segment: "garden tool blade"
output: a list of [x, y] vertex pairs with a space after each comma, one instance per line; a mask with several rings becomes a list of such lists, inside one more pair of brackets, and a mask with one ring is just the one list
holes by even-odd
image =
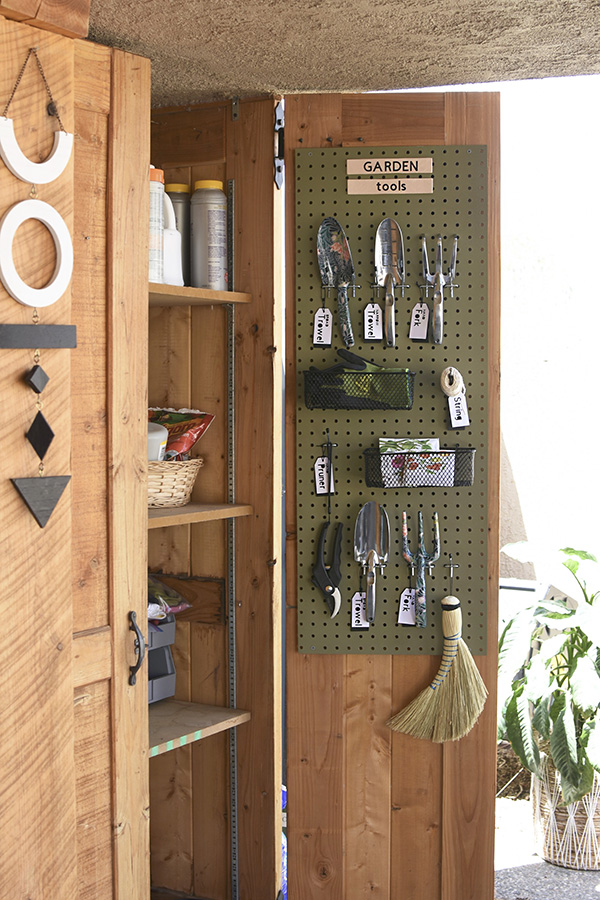
[[389, 554], [390, 533], [388, 516], [384, 508], [375, 501], [369, 501], [361, 509], [358, 514], [355, 526], [354, 541], [354, 552], [355, 558], [361, 565], [367, 576], [367, 620], [373, 624], [375, 617], [376, 587], [376, 574], [375, 567], [379, 566], [382, 570], [387, 563]]
[[338, 321], [341, 335], [346, 347], [353, 346], [354, 342], [348, 302], [348, 287], [354, 283], [354, 268], [349, 244], [343, 229], [335, 218], [327, 217], [322, 222], [317, 233], [317, 255], [321, 276], [322, 285], [326, 287], [333, 287], [337, 289]]
[[385, 289], [385, 332], [386, 346], [395, 347], [395, 298], [394, 289], [397, 284], [404, 285], [404, 250], [402, 233], [396, 221], [391, 218], [386, 218], [378, 226], [375, 245], [375, 258], [376, 280], [377, 284]]

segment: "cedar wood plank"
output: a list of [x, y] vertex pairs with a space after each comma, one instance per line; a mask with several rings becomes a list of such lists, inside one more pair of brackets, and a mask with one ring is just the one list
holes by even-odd
[[147, 261], [148, 231], [139, 224], [148, 221], [147, 169], [149, 162], [150, 63], [144, 58], [113, 50], [109, 137], [108, 208], [108, 280], [109, 490], [108, 494], [111, 622], [114, 628], [113, 729], [113, 769], [116, 900], [147, 900], [149, 892], [148, 787], [148, 700], [142, 676], [133, 687], [128, 682], [129, 667], [134, 661], [133, 635], [128, 629], [128, 612], [134, 609], [142, 626], [147, 616], [146, 562], [147, 558], [147, 440], [146, 436], [148, 300], [147, 291]]
[[499, 554], [500, 387], [500, 98], [498, 93], [460, 93], [447, 94], [447, 143], [488, 144], [488, 199], [489, 368], [488, 557], [488, 630], [487, 655], [476, 659], [489, 692], [485, 709], [473, 731], [458, 744], [444, 744], [443, 777], [443, 829], [442, 884], [443, 896], [453, 900], [494, 900], [494, 805], [496, 774], [496, 700], [497, 676]]
[[[4, 473], [0, 483], [0, 496], [3, 513], [2, 550], [4, 594], [18, 614], [11, 617], [10, 639], [4, 642], [0, 665], [3, 675], [3, 749], [0, 773], [3, 812], [0, 840], [0, 897], [52, 896], [60, 900], [74, 900], [77, 896], [75, 825], [74, 717], [72, 683], [72, 610], [70, 586], [71, 532], [71, 489], [67, 487], [45, 528], [40, 528], [10, 482], [11, 477], [36, 476], [39, 460], [23, 437], [36, 413], [35, 397], [22, 381], [22, 375], [33, 366], [33, 350], [4, 351], [0, 358], [0, 382], [5, 419], [10, 425], [12, 439], [10, 452], [4, 454]], [[39, 46], [48, 79], [62, 99], [61, 109], [67, 129], [73, 130], [73, 49], [71, 41], [0, 18], [0, 92], [7, 98], [33, 39]], [[57, 435], [44, 459], [47, 476], [70, 474], [70, 377], [71, 351], [44, 350], [41, 361], [51, 379], [44, 395], [44, 413]], [[52, 126], [46, 114], [43, 85], [33, 70], [26, 73], [10, 108], [21, 150], [29, 157], [46, 156], [52, 144]], [[21, 277], [32, 284], [42, 243], [39, 229], [22, 227], [15, 239], [15, 258]], [[44, 187], [43, 198], [57, 209], [72, 231], [73, 227], [73, 160], [60, 177]], [[2, 165], [0, 169], [0, 212], [28, 197], [30, 189]], [[31, 323], [32, 310], [17, 303], [1, 287], [0, 292], [0, 322]], [[71, 322], [71, 287], [54, 305], [41, 311], [42, 323]]]
[[294, 149], [298, 147], [339, 146], [342, 138], [342, 99], [339, 95], [286, 97], [286, 330], [287, 334], [286, 385], [286, 624], [287, 640], [286, 647], [288, 830], [288, 882], [290, 898], [343, 900], [347, 888], [345, 865], [346, 787], [344, 723], [346, 678], [344, 657], [340, 655], [309, 656], [297, 652], [295, 445], [295, 408], [296, 384], [294, 311], [295, 275]]

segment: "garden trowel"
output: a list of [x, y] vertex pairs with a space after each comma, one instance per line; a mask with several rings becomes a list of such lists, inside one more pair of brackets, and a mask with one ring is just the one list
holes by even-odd
[[362, 567], [363, 572], [367, 577], [367, 619], [370, 624], [374, 623], [375, 615], [376, 591], [376, 566], [382, 572], [388, 561], [390, 537], [390, 528], [387, 513], [383, 507], [375, 501], [369, 501], [360, 510], [356, 520], [354, 536], [354, 553], [355, 559]]
[[402, 291], [404, 297], [405, 279], [404, 246], [402, 233], [395, 219], [385, 218], [378, 227], [376, 235], [375, 248], [375, 258], [376, 284], [385, 289], [385, 305], [384, 328], [386, 346], [395, 347], [395, 297], [394, 290], [396, 285], [401, 285]]
[[346, 347], [353, 346], [354, 342], [348, 300], [348, 287], [354, 284], [355, 274], [349, 244], [343, 229], [335, 218], [327, 217], [322, 222], [317, 233], [317, 254], [321, 277], [321, 281], [324, 288], [336, 288], [337, 294], [338, 321], [341, 335]]

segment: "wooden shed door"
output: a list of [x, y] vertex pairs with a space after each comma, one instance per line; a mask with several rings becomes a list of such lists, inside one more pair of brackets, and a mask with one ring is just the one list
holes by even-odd
[[[397, 94], [294, 96], [286, 98], [288, 365], [287, 398], [287, 607], [287, 753], [289, 896], [293, 899], [354, 900], [364, 899], [493, 900], [496, 633], [498, 572], [499, 314], [499, 99], [495, 93]], [[476, 658], [490, 692], [485, 711], [475, 729], [460, 742], [441, 745], [393, 733], [385, 725], [387, 718], [414, 698], [438, 669], [439, 657], [429, 655], [316, 653], [298, 653], [298, 610], [304, 598], [297, 596], [297, 558], [312, 558], [316, 547], [298, 546], [296, 539], [298, 515], [322, 518], [327, 507], [317, 498], [300, 510], [296, 505], [296, 418], [297, 374], [294, 359], [297, 329], [304, 326], [293, 303], [298, 274], [295, 264], [297, 203], [313, 203], [319, 188], [307, 183], [305, 193], [295, 192], [294, 155], [298, 148], [348, 148], [459, 145], [487, 145], [489, 350], [487, 411], [489, 418], [487, 521], [476, 520], [471, 527], [487, 536], [488, 566], [487, 577], [488, 609], [487, 654]], [[370, 295], [369, 274], [361, 273], [360, 309]], [[333, 423], [332, 440], [341, 442], [335, 456], [343, 469], [346, 433], [336, 438]], [[411, 301], [418, 301], [419, 272], [410, 271]], [[323, 433], [304, 435], [318, 457]], [[345, 186], [341, 186], [338, 208], [343, 219]], [[320, 302], [318, 286], [313, 297], [315, 309]], [[347, 605], [341, 629], [349, 626]], [[315, 153], [315, 183], [320, 161]], [[365, 489], [361, 503], [373, 495]], [[407, 572], [400, 558], [394, 565]], [[322, 216], [335, 214], [323, 208]], [[354, 327], [362, 334], [362, 322]]]
[[[69, 288], [55, 304], [39, 310], [39, 325], [74, 325], [78, 332], [76, 349], [36, 348], [37, 340], [16, 349], [0, 349], [3, 439], [0, 486], [3, 641], [0, 656], [3, 747], [0, 765], [0, 896], [22, 900], [146, 900], [149, 895], [147, 801], [147, 690], [143, 671], [135, 687], [128, 684], [129, 668], [136, 658], [127, 614], [132, 610], [145, 622], [146, 535], [145, 443], [147, 298], [147, 233], [139, 225], [147, 220], [147, 168], [149, 160], [149, 62], [135, 57], [0, 18], [0, 102], [3, 109], [30, 48], [35, 47], [66, 131], [74, 135], [74, 151], [65, 172], [52, 183], [37, 185], [37, 198], [53, 207], [68, 225], [74, 249], [74, 269]], [[30, 60], [8, 111], [22, 151], [33, 161], [47, 158], [57, 124], [46, 112], [48, 98], [34, 59]], [[49, 232], [36, 220], [20, 227], [13, 246], [19, 276], [37, 289], [52, 277], [56, 255]], [[10, 479], [38, 477], [72, 476], [46, 524], [41, 528], [17, 492]], [[19, 180], [0, 160], [0, 214], [31, 196], [31, 185]], [[32, 325], [38, 318], [32, 308], [20, 305], [0, 286], [0, 320], [3, 325]], [[40, 407], [54, 435], [42, 462], [26, 435]], [[24, 379], [38, 361], [50, 379], [39, 398]]]

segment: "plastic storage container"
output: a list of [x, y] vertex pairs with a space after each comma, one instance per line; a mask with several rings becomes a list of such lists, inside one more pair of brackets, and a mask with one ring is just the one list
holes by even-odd
[[177, 229], [181, 235], [182, 263], [183, 279], [185, 285], [190, 285], [190, 199], [191, 189], [189, 185], [177, 183], [170, 183], [165, 185], [165, 192], [169, 197], [172, 203], [175, 215], [176, 225]]
[[164, 213], [164, 171], [150, 166], [149, 180], [150, 190], [149, 228], [149, 281], [155, 283], [163, 283]]
[[195, 189], [191, 199], [190, 224], [190, 256], [191, 286], [221, 291], [227, 290], [227, 200], [221, 181], [204, 180], [195, 182]]
[[152, 703], [173, 696], [175, 691], [176, 675], [171, 646], [175, 639], [175, 616], [170, 614], [156, 626], [148, 621], [148, 638], [147, 642], [148, 658], [148, 701]]

